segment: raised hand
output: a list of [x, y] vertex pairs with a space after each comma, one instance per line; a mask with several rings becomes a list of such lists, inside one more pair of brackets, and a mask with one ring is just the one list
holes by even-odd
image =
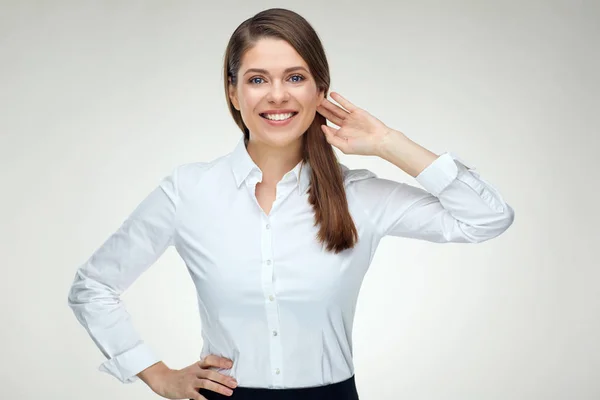
[[379, 156], [386, 137], [392, 130], [381, 121], [373, 116], [365, 110], [356, 106], [336, 92], [332, 92], [331, 97], [343, 107], [341, 107], [324, 98], [320, 105], [317, 107], [317, 111], [327, 119], [341, 128], [337, 129], [326, 125], [321, 126], [328, 142], [339, 149], [346, 154], [369, 155]]

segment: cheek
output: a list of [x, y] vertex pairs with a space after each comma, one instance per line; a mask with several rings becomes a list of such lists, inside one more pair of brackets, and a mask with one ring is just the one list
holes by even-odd
[[305, 109], [310, 110], [315, 110], [318, 104], [318, 97], [312, 90], [310, 91], [305, 91], [297, 95], [296, 98], [303, 106]]
[[255, 91], [247, 90], [243, 90], [240, 94], [240, 106], [244, 109], [245, 113], [250, 114], [254, 113], [261, 99], [261, 95]]

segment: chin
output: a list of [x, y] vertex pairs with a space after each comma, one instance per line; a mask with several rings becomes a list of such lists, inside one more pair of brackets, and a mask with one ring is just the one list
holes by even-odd
[[268, 142], [271, 146], [276, 147], [284, 148], [289, 146], [295, 142], [299, 140], [301, 140], [301, 134], [300, 136], [296, 135], [276, 135], [278, 136], [270, 137], [268, 141]]
[[286, 132], [283, 131], [279, 132], [270, 132], [266, 133], [264, 132], [257, 137], [259, 137], [259, 141], [273, 147], [286, 147], [295, 142], [302, 139], [305, 131], [299, 132], [301, 133], [290, 131]]

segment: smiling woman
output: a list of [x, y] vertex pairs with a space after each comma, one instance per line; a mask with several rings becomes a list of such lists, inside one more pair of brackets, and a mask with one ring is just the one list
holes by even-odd
[[[255, 43], [243, 54], [240, 66], [237, 71], [228, 76], [228, 95], [235, 110], [241, 113], [242, 121], [251, 133], [248, 138], [250, 154], [254, 152], [253, 148], [262, 145], [281, 147], [300, 144], [299, 140], [314, 119], [317, 107], [324, 98], [324, 92], [320, 92], [307, 64], [293, 46], [286, 40], [271, 36], [265, 36], [254, 39]], [[269, 133], [256, 117], [258, 116], [277, 123], [266, 123], [272, 126], [285, 126], [294, 121], [294, 126], [286, 130], [287, 135], [281, 130]], [[240, 56], [236, 54], [230, 55], [230, 64]], [[245, 47], [242, 45], [231, 48]], [[301, 155], [296, 151], [296, 157]], [[241, 78], [237, 79], [238, 74]]]
[[[69, 304], [108, 359], [99, 368], [128, 383], [140, 378], [164, 398], [219, 399], [314, 399], [358, 400], [354, 377], [352, 331], [357, 299], [364, 278], [381, 238], [388, 235], [439, 242], [478, 243], [498, 236], [510, 226], [515, 215], [498, 190], [448, 152], [438, 157], [335, 92], [330, 93], [339, 106], [327, 99], [330, 82], [329, 67], [319, 38], [306, 19], [287, 9], [269, 9], [247, 19], [234, 31], [226, 49], [223, 72], [225, 93], [231, 114], [242, 133], [234, 150], [221, 158], [180, 165], [162, 180], [109, 239], [78, 269], [69, 296]], [[140, 338], [118, 296], [170, 246], [175, 246], [196, 286], [201, 323], [203, 345], [200, 360], [182, 369], [169, 369]], [[381, 156], [417, 179], [423, 188], [379, 178], [369, 170], [351, 170], [338, 162], [333, 146], [348, 154]], [[328, 127], [327, 120], [341, 128]]]
[[[262, 209], [269, 209], [274, 187], [283, 174], [291, 169], [300, 161], [307, 165], [310, 175], [309, 202], [314, 209], [315, 225], [320, 227], [316, 238], [330, 251], [339, 252], [353, 247], [357, 239], [357, 231], [348, 209], [342, 174], [332, 147], [327, 141], [320, 126], [326, 123], [326, 119], [316, 111], [328, 93], [330, 85], [330, 72], [324, 49], [318, 35], [309, 23], [298, 14], [286, 9], [271, 9], [262, 12], [243, 22], [233, 33], [225, 51], [224, 70], [225, 91], [233, 118], [244, 134], [244, 140], [249, 154], [262, 168], [263, 180], [257, 187], [257, 194], [265, 205]], [[286, 162], [274, 161], [275, 168], [269, 168], [266, 160], [279, 158], [282, 154], [286, 155]], [[267, 188], [261, 197], [261, 186]]]

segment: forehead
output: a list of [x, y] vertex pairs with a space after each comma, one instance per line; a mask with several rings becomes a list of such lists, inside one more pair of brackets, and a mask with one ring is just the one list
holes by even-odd
[[302, 66], [308, 69], [307, 65], [303, 59], [289, 43], [283, 40], [270, 38], [262, 38], [254, 46], [245, 53], [242, 59], [242, 73], [248, 68], [261, 68], [273, 73], [280, 72], [289, 67], [296, 66]]

